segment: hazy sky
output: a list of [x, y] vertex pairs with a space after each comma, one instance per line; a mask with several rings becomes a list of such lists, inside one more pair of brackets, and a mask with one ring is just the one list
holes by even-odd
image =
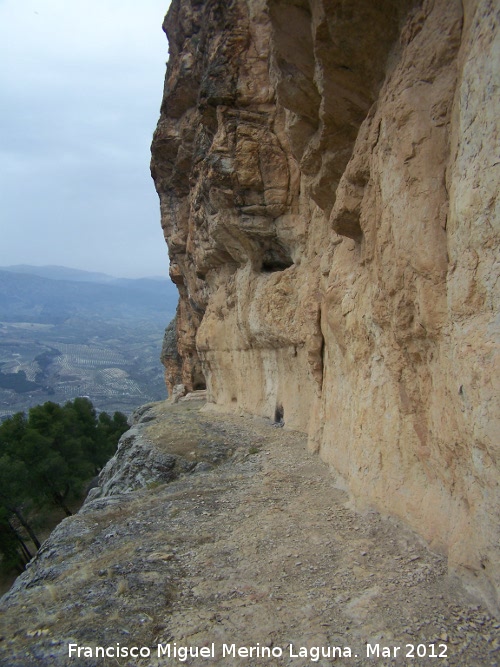
[[57, 264], [129, 277], [168, 274], [168, 257], [160, 226], [158, 200], [149, 172], [150, 142], [159, 114], [168, 48], [167, 40], [161, 28], [170, 0], [0, 0], [0, 265], [20, 264]]

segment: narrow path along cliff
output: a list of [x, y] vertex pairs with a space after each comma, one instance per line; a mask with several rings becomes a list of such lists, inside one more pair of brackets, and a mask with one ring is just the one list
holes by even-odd
[[[2, 667], [41, 665], [148, 665], [179, 664], [302, 666], [309, 665], [500, 665], [500, 624], [470, 598], [457, 580], [447, 577], [445, 559], [428, 551], [422, 542], [403, 526], [374, 512], [356, 513], [345, 492], [336, 487], [330, 470], [315, 456], [306, 451], [305, 436], [259, 418], [203, 412], [200, 400], [176, 404], [156, 403], [141, 416], [133, 438], [129, 437], [121, 449], [122, 471], [111, 465], [114, 484], [107, 483], [110, 494], [87, 502], [79, 514], [62, 522], [42, 548], [40, 555], [1, 603], [0, 660]], [[120, 492], [119, 481], [123, 472], [122, 492], [134, 485], [125, 449], [137, 448], [138, 438], [171, 477], [175, 458], [181, 474], [170, 483], [142, 480], [143, 488], [127, 493]], [[207, 646], [215, 656], [181, 659], [183, 646], [194, 650]], [[150, 656], [135, 660], [117, 653], [124, 648], [141, 647]], [[95, 646], [111, 648], [110, 658], [95, 658]], [[93, 653], [76, 657], [76, 647], [69, 657], [70, 643]], [[180, 656], [158, 655], [158, 643], [163, 651], [180, 649]], [[238, 657], [237, 650], [253, 648], [253, 657]], [[321, 657], [335, 646], [343, 657]]]

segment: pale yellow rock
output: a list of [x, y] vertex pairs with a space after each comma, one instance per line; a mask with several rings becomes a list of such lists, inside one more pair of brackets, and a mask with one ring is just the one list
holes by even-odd
[[449, 563], [495, 609], [499, 609], [500, 565], [498, 294], [500, 58], [499, 7], [491, 0], [425, 0], [421, 3], [359, 0], [254, 0], [204, 3], [174, 0], [166, 22], [171, 50], [161, 116], [152, 145], [152, 172], [160, 199], [162, 224], [169, 247], [172, 277], [180, 291], [176, 344], [164, 356], [169, 384], [183, 383], [188, 391], [205, 387], [213, 409], [263, 415], [309, 434], [310, 447], [331, 465], [334, 476], [360, 506], [372, 506], [403, 519], [436, 549], [448, 555]]

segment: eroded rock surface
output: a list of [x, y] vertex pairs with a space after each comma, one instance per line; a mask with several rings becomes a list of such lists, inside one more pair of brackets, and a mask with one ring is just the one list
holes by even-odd
[[[208, 425], [204, 428], [190, 428], [188, 434], [185, 429], [186, 413], [195, 408], [184, 407], [171, 414], [168, 423], [168, 433], [165, 433], [164, 425], [158, 422], [158, 414], [162, 404], [153, 403], [142, 407], [133, 414], [133, 425], [120, 439], [116, 453], [100, 473], [96, 487], [90, 490], [85, 502], [86, 508], [97, 499], [126, 494], [139, 489], [155, 487], [159, 484], [172, 482], [181, 475], [209, 469], [219, 464], [232, 453], [231, 447], [224, 440], [220, 442], [220, 434]], [[199, 408], [199, 400], [195, 401]]]
[[[219, 465], [164, 483], [88, 502], [80, 513], [63, 521], [44, 544], [36, 559], [0, 603], [0, 666], [5, 667], [94, 667], [98, 666], [149, 667], [177, 664], [234, 666], [243, 662], [264, 667], [302, 667], [306, 665], [364, 667], [406, 664], [493, 667], [500, 663], [500, 623], [465, 592], [461, 584], [447, 575], [446, 559], [429, 551], [419, 538], [399, 522], [372, 511], [361, 514], [354, 511], [346, 492], [337, 488], [326, 465], [306, 449], [306, 435], [275, 427], [269, 419], [201, 413], [197, 402], [151, 407], [155, 419], [145, 423], [148, 440], [172, 456], [187, 455], [196, 445], [225, 453]], [[68, 644], [93, 647], [145, 647], [151, 650], [150, 659], [68, 657]], [[216, 658], [181, 661], [156, 656], [158, 643], [192, 647], [209, 645], [216, 643]], [[254, 659], [223, 657], [221, 645], [280, 647], [283, 657]], [[349, 647], [352, 657], [338, 660], [290, 657], [290, 643], [296, 655], [300, 647]], [[447, 658], [405, 659], [406, 644], [445, 647]], [[366, 643], [402, 647], [396, 658], [366, 656]], [[205, 445], [199, 443], [201, 433], [205, 434]]]
[[190, 390], [206, 386], [212, 407], [270, 417], [283, 414], [285, 425], [308, 434], [310, 449], [318, 451], [359, 505], [388, 512], [415, 528], [497, 611], [500, 580], [498, 350], [498, 214], [499, 9], [494, 0], [426, 0], [419, 2], [312, 0], [174, 0], [165, 23], [171, 47], [161, 115], [152, 145], [152, 172], [160, 199], [163, 230], [169, 246], [172, 278], [181, 292], [176, 327], [177, 358], [167, 362], [167, 375]]

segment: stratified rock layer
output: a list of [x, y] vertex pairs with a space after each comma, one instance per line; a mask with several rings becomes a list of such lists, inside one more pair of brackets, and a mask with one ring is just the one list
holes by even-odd
[[308, 433], [311, 448], [320, 452], [358, 502], [400, 516], [418, 531], [497, 609], [500, 567], [498, 384], [498, 143], [500, 39], [498, 6], [490, 0], [426, 0], [422, 3], [361, 0], [173, 0], [165, 25], [171, 45], [161, 117], [153, 140], [152, 172], [161, 203], [162, 224], [169, 246], [172, 278], [181, 292], [176, 325], [177, 349], [167, 358], [167, 381], [194, 390], [206, 385], [212, 406], [269, 416]]

